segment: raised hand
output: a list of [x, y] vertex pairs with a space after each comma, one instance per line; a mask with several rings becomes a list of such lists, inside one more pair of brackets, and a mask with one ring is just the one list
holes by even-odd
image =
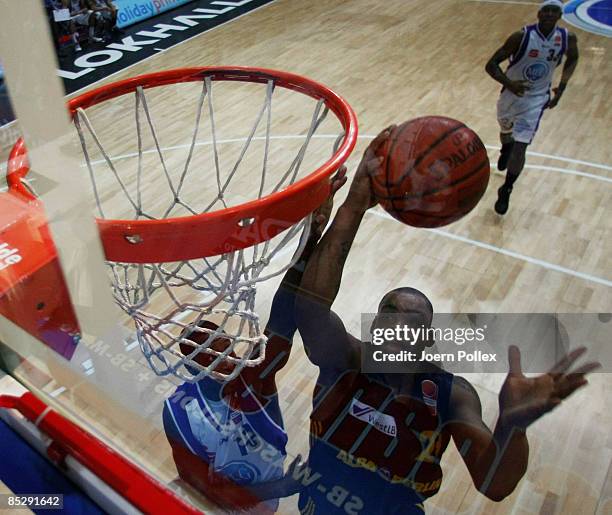
[[516, 346], [510, 346], [508, 353], [509, 367], [509, 373], [503, 385], [499, 395], [500, 419], [505, 425], [525, 429], [539, 418], [559, 405], [568, 397], [578, 389], [587, 384], [586, 375], [601, 366], [595, 362], [587, 363], [571, 370], [575, 363], [586, 351], [585, 347], [578, 348], [565, 355], [548, 373], [532, 378], [525, 377], [522, 371], [520, 351]]
[[366, 149], [353, 179], [345, 204], [358, 212], [364, 212], [376, 205], [377, 202], [373, 194], [371, 184], [371, 177], [377, 173], [384, 158], [377, 155], [377, 151], [381, 145], [385, 144], [395, 126], [395, 124], [383, 130], [370, 144]]

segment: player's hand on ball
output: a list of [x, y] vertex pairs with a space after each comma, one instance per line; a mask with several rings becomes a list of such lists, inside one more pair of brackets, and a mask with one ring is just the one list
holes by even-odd
[[371, 178], [380, 173], [380, 167], [385, 158], [377, 156], [377, 151], [380, 146], [385, 144], [395, 126], [396, 125], [392, 125], [381, 132], [370, 144], [365, 151], [361, 161], [358, 167], [351, 185], [345, 204], [359, 212], [364, 212], [377, 204], [371, 185]]
[[521, 367], [520, 350], [515, 346], [511, 346], [508, 351], [509, 371], [508, 375], [499, 394], [500, 418], [507, 427], [517, 427], [525, 429], [542, 416], [553, 409], [578, 389], [588, 383], [585, 375], [600, 367], [599, 363], [590, 362], [570, 370], [576, 362], [586, 351], [585, 347], [578, 348], [565, 355], [548, 373], [535, 377], [524, 377]]
[[522, 80], [518, 80], [516, 81], [512, 81], [506, 86], [510, 91], [516, 95], [522, 97], [531, 87], [528, 81]]

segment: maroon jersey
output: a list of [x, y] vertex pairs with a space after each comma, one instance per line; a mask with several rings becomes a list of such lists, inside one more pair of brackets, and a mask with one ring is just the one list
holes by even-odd
[[[442, 480], [440, 459], [451, 438], [444, 427], [447, 416], [453, 375], [443, 372], [435, 374], [415, 374], [410, 394], [397, 395], [382, 381], [382, 377], [373, 374], [367, 375], [356, 372], [345, 372], [326, 386], [324, 380], [315, 393], [315, 404], [311, 418], [311, 448], [309, 466], [313, 473], [320, 475], [304, 489], [300, 498], [300, 508], [306, 513], [408, 513], [426, 498], [438, 492]], [[339, 507], [337, 501], [343, 490], [348, 492]], [[321, 373], [330, 377], [330, 370]]]

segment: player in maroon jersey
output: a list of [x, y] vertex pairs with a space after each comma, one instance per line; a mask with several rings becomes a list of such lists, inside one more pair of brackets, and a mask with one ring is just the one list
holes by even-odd
[[[296, 304], [296, 319], [309, 359], [320, 368], [311, 417], [311, 447], [307, 465], [308, 477], [303, 476], [299, 507], [302, 514], [420, 513], [424, 511], [423, 501], [437, 492], [442, 484], [441, 456], [452, 438], [460, 452], [475, 486], [490, 499], [500, 501], [511, 493], [526, 472], [529, 450], [526, 428], [586, 383], [585, 375], [599, 365], [592, 362], [570, 370], [586, 349], [580, 348], [569, 353], [547, 373], [531, 379], [522, 374], [519, 348], [510, 346], [508, 375], [499, 395], [500, 416], [492, 432], [483, 421], [479, 395], [468, 381], [445, 371], [433, 364], [417, 362], [412, 373], [367, 374], [360, 371], [362, 342], [347, 332], [341, 320], [331, 309], [340, 287], [344, 265], [364, 214], [375, 205], [369, 177], [379, 171], [380, 161], [374, 152], [389, 136], [390, 128], [381, 133], [367, 149], [357, 171], [346, 200], [310, 258], [302, 279], [300, 295]], [[425, 295], [414, 288], [398, 288], [384, 294], [372, 328], [384, 328], [392, 317], [409, 327], [430, 327], [434, 309]], [[412, 349], [418, 354], [432, 342], [421, 340]]]

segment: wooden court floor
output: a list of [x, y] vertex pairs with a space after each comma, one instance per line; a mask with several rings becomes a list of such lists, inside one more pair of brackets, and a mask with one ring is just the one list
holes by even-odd
[[[527, 166], [514, 191], [509, 213], [501, 219], [491, 209], [504, 176], [493, 172], [488, 190], [478, 207], [462, 221], [436, 231], [412, 230], [385, 216], [379, 208], [367, 213], [346, 266], [341, 292], [334, 307], [354, 334], [359, 334], [360, 313], [373, 311], [385, 291], [400, 285], [417, 287], [429, 296], [437, 312], [535, 312], [592, 313], [612, 311], [612, 157], [610, 153], [612, 110], [609, 94], [612, 83], [612, 40], [571, 28], [578, 34], [581, 62], [558, 108], [546, 113], [527, 159]], [[498, 130], [494, 109], [499, 89], [484, 71], [484, 63], [509, 34], [536, 19], [537, 6], [534, 2], [450, 0], [314, 0], [306, 2], [280, 0], [138, 64], [108, 80], [181, 66], [248, 65], [288, 70], [314, 78], [330, 86], [352, 103], [361, 124], [358, 145], [348, 164], [353, 171], [370, 138], [390, 124], [425, 115], [443, 115], [459, 119], [475, 130], [490, 150], [491, 162], [497, 161]], [[501, 503], [490, 502], [477, 493], [456, 450], [451, 445], [443, 460], [444, 479], [440, 493], [428, 502], [428, 513], [529, 514], [612, 514], [612, 416], [609, 410], [612, 380], [608, 374], [595, 374], [590, 385], [532, 427], [528, 433], [531, 450], [529, 470], [513, 494]], [[290, 437], [289, 455], [307, 454], [309, 410], [317, 369], [307, 361], [298, 338], [289, 364], [280, 375], [281, 402]], [[146, 441], [136, 443], [131, 437], [121, 437], [117, 419], [99, 430], [113, 436], [168, 482], [177, 475], [154, 412]], [[471, 375], [483, 403], [485, 421], [493, 426], [497, 415], [497, 393], [504, 376]], [[77, 407], [95, 425], [97, 408], [86, 394]], [[275, 283], [260, 288], [261, 312], [266, 314]], [[282, 501], [280, 513], [297, 513], [296, 497]], [[180, 119], [181, 106], [168, 102], [168, 117]], [[10, 137], [5, 132], [0, 139], [4, 160]], [[45, 386], [49, 392], [58, 385], [54, 381]]]

